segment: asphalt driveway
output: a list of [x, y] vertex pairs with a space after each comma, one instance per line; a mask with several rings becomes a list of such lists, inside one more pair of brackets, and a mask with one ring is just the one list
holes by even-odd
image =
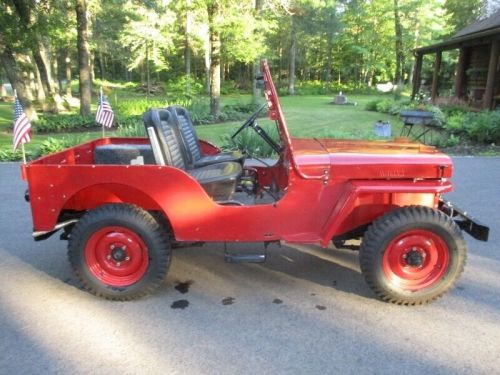
[[210, 244], [203, 247], [176, 250], [167, 281], [151, 298], [123, 303], [100, 300], [79, 289], [66, 257], [66, 243], [55, 237], [36, 244], [31, 238], [31, 218], [29, 208], [23, 199], [25, 184], [20, 178], [18, 164], [0, 164], [0, 374], [57, 373], [186, 374], [373, 374], [390, 373], [419, 374], [487, 374], [500, 373], [500, 172], [500, 158], [454, 158], [456, 191], [447, 197], [488, 224], [491, 228], [490, 241], [484, 244], [466, 236], [470, 251], [467, 266], [455, 289], [433, 304], [422, 307], [399, 307], [378, 301], [365, 284], [359, 270], [357, 253], [302, 245], [270, 246], [267, 264], [224, 264], [222, 244]]

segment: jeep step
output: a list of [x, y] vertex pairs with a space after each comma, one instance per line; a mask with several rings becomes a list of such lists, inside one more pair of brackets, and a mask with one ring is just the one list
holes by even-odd
[[224, 257], [225, 262], [230, 263], [264, 263], [266, 259], [266, 254], [254, 253], [256, 254], [244, 253], [226, 253], [225, 252]]
[[266, 258], [266, 248], [260, 244], [252, 243], [224, 243], [224, 258], [225, 262], [230, 263], [261, 263], [265, 262]]

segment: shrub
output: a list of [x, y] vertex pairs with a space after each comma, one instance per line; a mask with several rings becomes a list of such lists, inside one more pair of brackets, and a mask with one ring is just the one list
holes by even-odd
[[391, 111], [394, 107], [395, 102], [393, 100], [389, 99], [385, 99], [381, 100], [376, 104], [376, 108], [377, 112], [386, 113], [391, 113]]
[[463, 126], [464, 121], [465, 113], [457, 113], [448, 117], [444, 125], [445, 129], [452, 134], [463, 134], [465, 133], [464, 124]]
[[134, 100], [121, 100], [115, 105], [113, 107], [115, 114], [119, 114], [121, 116], [140, 116], [150, 108], [164, 108], [168, 106], [167, 100], [158, 100], [136, 99]]
[[50, 137], [45, 140], [42, 143], [39, 150], [40, 154], [43, 155], [49, 154], [61, 151], [69, 146], [68, 142], [63, 138], [59, 139], [58, 139]]
[[0, 162], [17, 161], [22, 159], [22, 151], [18, 150], [14, 152], [11, 148], [0, 150]]
[[87, 117], [76, 114], [51, 115], [45, 114], [44, 115], [40, 115], [38, 120], [33, 122], [34, 131], [38, 133], [46, 133], [51, 132], [55, 133], [94, 128], [96, 126], [94, 117], [92, 116]]
[[377, 110], [377, 105], [384, 99], [374, 99], [376, 100], [372, 100], [366, 103], [365, 108], [365, 110], [369, 111], [373, 111], [376, 112]]
[[468, 119], [470, 122], [466, 129], [468, 136], [473, 140], [484, 143], [496, 143], [500, 142], [500, 111], [485, 111], [475, 114], [470, 114]]
[[165, 86], [169, 100], [171, 102], [191, 100], [198, 95], [202, 94], [204, 89], [204, 85], [200, 82], [191, 77], [187, 77], [183, 75], [177, 79], [167, 82]]
[[119, 126], [117, 130], [117, 134], [122, 137], [145, 137], [146, 133], [145, 127], [143, 123], [142, 116], [132, 116], [124, 119], [120, 121]]
[[448, 118], [445, 124], [445, 128], [451, 133], [457, 135], [465, 136], [474, 141], [485, 143], [496, 143], [500, 142], [500, 111], [484, 111], [477, 113], [470, 112], [468, 113], [456, 113]]
[[[232, 150], [237, 149], [243, 151], [251, 157], [269, 157], [275, 154], [274, 150], [254, 131], [251, 129], [246, 129], [238, 135], [235, 139], [232, 139], [230, 135], [226, 134], [221, 136], [222, 146], [222, 150]], [[278, 142], [279, 138], [278, 133], [276, 128], [272, 126], [263, 126], [264, 129], [272, 139]]]

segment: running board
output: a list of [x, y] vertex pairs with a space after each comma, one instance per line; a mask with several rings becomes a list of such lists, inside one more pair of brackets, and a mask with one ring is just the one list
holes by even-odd
[[[261, 263], [265, 262], [266, 258], [266, 247], [256, 243], [236, 243], [232, 242], [228, 244], [229, 243], [224, 242], [224, 258], [225, 262], [230, 263]], [[233, 251], [228, 250], [228, 247], [231, 247]]]
[[266, 259], [266, 255], [257, 253], [258, 254], [242, 253], [226, 253], [225, 252], [224, 257], [225, 262], [230, 263], [264, 263]]

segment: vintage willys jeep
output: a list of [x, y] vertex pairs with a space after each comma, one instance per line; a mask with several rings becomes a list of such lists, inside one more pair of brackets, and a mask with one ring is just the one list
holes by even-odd
[[[359, 257], [361, 269], [367, 283], [381, 299], [398, 304], [421, 304], [434, 300], [453, 286], [463, 269], [466, 256], [466, 246], [461, 231], [466, 231], [477, 239], [487, 241], [489, 229], [441, 198], [442, 194], [451, 191], [452, 160], [434, 148], [403, 139], [395, 141], [368, 141], [290, 137], [267, 63], [262, 61], [262, 78], [269, 118], [276, 121], [279, 140], [273, 140], [256, 122], [258, 110], [243, 124], [235, 135], [247, 127], [253, 128], [280, 156], [273, 162], [246, 160], [241, 154], [224, 152], [207, 142], [198, 139], [187, 110], [177, 107], [149, 111], [143, 116], [149, 138], [103, 138], [44, 157], [22, 166], [22, 172], [29, 186], [26, 198], [31, 204], [35, 240], [41, 240], [63, 228], [61, 238], [69, 240], [69, 260], [79, 280], [87, 290], [96, 295], [115, 300], [129, 300], [149, 294], [164, 281], [170, 263], [172, 247], [213, 241], [234, 242], [268, 242], [311, 243], [327, 247], [332, 241], [339, 246], [346, 240], [362, 238]], [[234, 254], [226, 254], [229, 261], [263, 261], [262, 254]]]

